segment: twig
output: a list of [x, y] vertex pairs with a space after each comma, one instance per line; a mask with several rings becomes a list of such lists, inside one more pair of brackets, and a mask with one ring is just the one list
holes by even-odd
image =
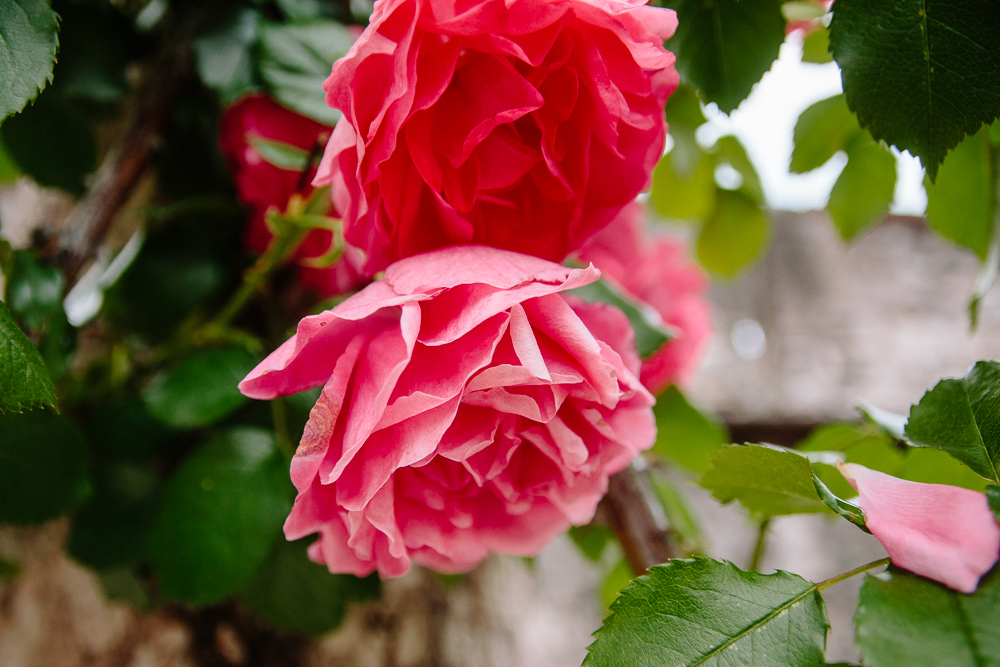
[[652, 566], [676, 557], [681, 554], [661, 509], [657, 503], [642, 472], [634, 463], [610, 479], [608, 492], [602, 503], [621, 545], [626, 558], [636, 573], [643, 573]]

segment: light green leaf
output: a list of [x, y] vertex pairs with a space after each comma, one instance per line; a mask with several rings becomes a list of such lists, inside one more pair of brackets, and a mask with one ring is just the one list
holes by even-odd
[[761, 253], [768, 239], [770, 228], [769, 222], [760, 206], [742, 192], [719, 190], [717, 206], [705, 224], [697, 242], [697, 255], [702, 265], [711, 272], [729, 277], [734, 276], [755, 260]]
[[931, 183], [929, 178], [924, 178], [927, 195], [927, 219], [932, 228], [949, 241], [970, 249], [985, 261], [993, 231], [994, 203], [994, 179], [989, 130], [984, 128], [958, 145], [942, 164], [935, 182]]
[[655, 567], [623, 590], [611, 608], [611, 614], [597, 632], [584, 665], [588, 667], [659, 667], [753, 665], [772, 667], [798, 667], [823, 664], [828, 622], [823, 601], [815, 585], [793, 574], [781, 571], [768, 575], [744, 572], [731, 563], [700, 558], [689, 560], [677, 560]]
[[333, 62], [346, 53], [353, 43], [353, 38], [346, 27], [333, 21], [316, 21], [302, 24], [265, 24], [261, 34], [261, 50], [259, 64], [261, 75], [273, 96], [284, 105], [329, 126], [334, 126], [341, 113], [327, 106], [322, 84], [330, 76]]
[[57, 401], [52, 381], [41, 356], [36, 348], [16, 324], [6, 304], [0, 301], [0, 414], [13, 412], [17, 413], [45, 406], [56, 407]]
[[860, 123], [877, 140], [883, 140], [919, 157], [932, 181], [947, 151], [1000, 114], [1000, 14], [993, 4], [984, 4], [979, 0], [957, 0], [931, 3], [924, 0], [897, 0], [891, 3], [878, 0], [837, 0], [830, 29], [831, 50], [840, 67], [848, 106], [857, 113]]
[[714, 419], [706, 415], [690, 404], [679, 389], [672, 385], [659, 395], [653, 409], [657, 425], [657, 439], [651, 451], [653, 454], [667, 457], [692, 472], [702, 473], [708, 469], [712, 457], [721, 446], [730, 441], [725, 427]]
[[848, 145], [861, 131], [856, 118], [848, 108], [843, 94], [838, 94], [815, 103], [801, 113], [796, 123], [793, 134], [793, 148], [789, 170], [793, 173], [805, 173], [821, 167], [838, 152], [846, 150]]
[[671, 530], [684, 553], [691, 554], [703, 552], [705, 548], [702, 530], [696, 514], [691, 507], [684, 491], [668, 477], [654, 468], [650, 471], [649, 482], [664, 512]]
[[272, 165], [282, 169], [301, 172], [305, 169], [309, 160], [309, 153], [298, 146], [252, 134], [246, 134], [247, 143], [257, 151], [264, 160]]
[[941, 449], [964, 463], [981, 476], [1000, 485], [1000, 363], [992, 361], [979, 361], [966, 376], [958, 379], [944, 379], [924, 395], [918, 404], [912, 406], [905, 434], [914, 445]]
[[677, 54], [677, 68], [683, 80], [695, 86], [708, 101], [717, 103], [721, 110], [728, 113], [738, 106], [773, 63], [784, 40], [785, 21], [779, 0], [758, 0], [751, 2], [736, 0], [716, 0], [710, 3], [699, 0], [669, 0], [665, 5], [677, 11], [678, 27], [673, 37], [666, 42], [666, 47]]
[[682, 83], [677, 88], [669, 97], [665, 109], [665, 115], [670, 127], [669, 130], [672, 136], [679, 130], [683, 129], [688, 131], [695, 130], [708, 120], [705, 116], [696, 90], [690, 86]]
[[229, 347], [198, 352], [184, 361], [179, 365], [156, 375], [142, 392], [142, 398], [151, 414], [166, 424], [182, 428], [205, 426], [215, 423], [233, 412], [248, 400], [239, 392], [238, 384], [256, 365], [256, 358], [241, 347]]
[[721, 448], [711, 460], [711, 466], [698, 482], [724, 504], [737, 500], [758, 518], [790, 514], [823, 512], [827, 510], [814, 485], [811, 464], [807, 458], [791, 451], [756, 445], [734, 445]]
[[601, 602], [605, 609], [610, 608], [618, 597], [620, 593], [636, 575], [626, 558], [620, 558], [613, 568], [607, 573], [601, 587]]
[[153, 527], [150, 554], [166, 597], [202, 604], [216, 602], [244, 588], [268, 557], [291, 505], [294, 491], [288, 478], [287, 463], [277, 450], [272, 435], [264, 430], [244, 428], [227, 432], [201, 447], [186, 459], [168, 483], [164, 493], [159, 517]]
[[254, 86], [254, 75], [252, 49], [257, 41], [261, 19], [259, 12], [251, 7], [244, 7], [236, 11], [229, 12], [221, 23], [210, 31], [198, 37], [193, 44], [197, 69], [203, 83], [218, 93], [225, 104], [233, 100]]
[[652, 189], [650, 194], [649, 205], [655, 213], [664, 218], [703, 221], [711, 212], [715, 204], [716, 187], [714, 177], [715, 161], [697, 145], [692, 136], [684, 137], [678, 132], [673, 149], [659, 161], [654, 171]]
[[17, 179], [21, 174], [21, 170], [10, 155], [2, 141], [2, 137], [0, 137], [0, 183], [8, 183]]
[[741, 189], [759, 204], [765, 204], [764, 193], [759, 176], [743, 145], [735, 135], [726, 135], [718, 139], [713, 149], [720, 164], [728, 164], [740, 174], [743, 180]]
[[634, 331], [636, 349], [641, 358], [647, 358], [657, 352], [661, 347], [675, 336], [674, 332], [662, 322], [660, 316], [647, 305], [624, 293], [602, 278], [594, 282], [569, 292], [588, 302], [598, 302], [610, 305], [622, 311], [628, 319]]
[[0, 124], [9, 116], [20, 111], [26, 103], [34, 99], [51, 79], [58, 43], [58, 17], [46, 0], [4, 0], [0, 5]]
[[847, 147], [848, 162], [832, 188], [827, 206], [829, 212], [843, 239], [850, 240], [860, 232], [885, 217], [892, 202], [896, 179], [896, 161], [893, 155], [870, 139], [867, 134], [858, 134]]
[[1000, 664], [1000, 633], [997, 622], [1000, 617], [1000, 573], [997, 569], [985, 576], [974, 594], [964, 595], [937, 583], [895, 568], [877, 575], [866, 575], [861, 590], [855, 619], [858, 645], [863, 655], [865, 667], [909, 667], [932, 664], [938, 667], [968, 667]]
[[829, 31], [825, 28], [821, 28], [810, 33], [803, 39], [802, 56], [802, 63], [824, 64], [834, 61], [829, 51]]
[[608, 544], [614, 542], [615, 537], [609, 528], [603, 525], [594, 523], [584, 526], [571, 526], [568, 532], [569, 537], [585, 556], [593, 562], [599, 562]]

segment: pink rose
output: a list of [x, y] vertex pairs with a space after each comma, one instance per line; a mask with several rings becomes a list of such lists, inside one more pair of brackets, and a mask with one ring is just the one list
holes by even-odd
[[712, 328], [710, 307], [706, 299], [708, 280], [698, 266], [688, 259], [686, 246], [678, 240], [665, 237], [649, 238], [645, 228], [646, 211], [643, 205], [636, 202], [626, 208], [614, 221], [588, 241], [578, 254], [580, 258], [597, 266], [605, 278], [627, 293], [653, 307], [665, 323], [673, 327], [677, 335], [653, 355], [643, 361], [640, 377], [644, 385], [656, 395], [671, 384], [684, 384], [695, 371], [710, 337]]
[[333, 184], [335, 206], [344, 219], [346, 240], [369, 253], [368, 270], [377, 271], [400, 258], [447, 245], [474, 243], [509, 249], [559, 261], [607, 223], [645, 187], [662, 152], [666, 130], [663, 106], [678, 82], [673, 55], [661, 46], [677, 26], [674, 11], [647, 7], [640, 0], [379, 0], [366, 30], [345, 57], [336, 62], [325, 85], [328, 105], [343, 111], [320, 166], [316, 184]]
[[900, 479], [851, 463], [836, 466], [860, 495], [860, 507], [864, 513], [867, 527], [882, 544], [895, 564], [917, 574], [945, 584], [964, 593], [974, 593], [981, 576], [990, 570], [1000, 557], [1000, 527], [989, 508], [985, 494], [948, 485], [918, 483]]
[[[266, 161], [252, 143], [255, 137], [288, 144], [309, 153], [329, 138], [331, 128], [283, 107], [264, 95], [250, 95], [233, 104], [221, 115], [219, 132], [220, 144], [231, 170], [240, 201], [251, 208], [251, 219], [244, 238], [247, 248], [256, 253], [264, 252], [273, 237], [265, 222], [265, 214], [272, 206], [284, 212], [291, 196], [297, 193], [307, 197], [313, 190], [310, 181], [316, 169], [312, 168], [305, 174], [298, 170], [284, 169]], [[296, 259], [307, 263], [299, 269], [300, 284], [327, 297], [354, 289], [366, 278], [361, 271], [364, 260], [363, 254], [351, 246], [346, 247], [340, 260], [328, 268], [308, 267], [308, 260], [327, 254], [334, 239], [331, 231], [314, 229], [303, 241], [296, 254]]]
[[364, 575], [377, 569], [382, 576], [399, 576], [409, 569], [411, 560], [444, 572], [468, 571], [491, 552], [531, 556], [570, 525], [589, 522], [609, 480], [656, 437], [651, 397], [636, 377], [639, 366], [628, 321], [620, 311], [603, 304], [590, 304], [560, 293], [591, 282], [600, 275], [596, 268], [571, 269], [536, 258], [482, 246], [457, 246], [410, 257], [388, 267], [385, 276], [331, 310], [303, 319], [294, 335], [250, 373], [239, 386], [245, 395], [263, 400], [323, 385], [291, 467], [291, 477], [299, 493], [284, 530], [289, 540], [320, 533], [309, 554], [332, 571]]

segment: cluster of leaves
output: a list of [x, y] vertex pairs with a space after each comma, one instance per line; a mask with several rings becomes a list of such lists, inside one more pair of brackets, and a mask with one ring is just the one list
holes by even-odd
[[[855, 493], [831, 462], [850, 461], [906, 480], [951, 485], [985, 492], [999, 521], [1000, 511], [1000, 361], [979, 362], [964, 378], [942, 380], [911, 408], [909, 418], [867, 407], [865, 424], [833, 424], [819, 428], [794, 450], [765, 445], [717, 445], [708, 460], [684, 461], [685, 468], [702, 474], [698, 482], [724, 504], [736, 500], [762, 523], [776, 516], [806, 513], [833, 513], [865, 528], [864, 512], [847, 500]], [[586, 665], [647, 664], [651, 665], [758, 664], [781, 666], [825, 665], [826, 634], [829, 626], [821, 591], [838, 582], [888, 563], [880, 560], [817, 584], [783, 571], [768, 575], [742, 570], [731, 563], [699, 557], [658, 566], [623, 589], [591, 648]], [[956, 665], [991, 664], [1000, 656], [1000, 645], [992, 628], [1000, 612], [1000, 567], [984, 577], [974, 595], [966, 595], [892, 566], [882, 574], [866, 574], [855, 618], [858, 645], [868, 666], [921, 664], [931, 656], [949, 656]], [[669, 456], [671, 451], [660, 446], [658, 451]]]

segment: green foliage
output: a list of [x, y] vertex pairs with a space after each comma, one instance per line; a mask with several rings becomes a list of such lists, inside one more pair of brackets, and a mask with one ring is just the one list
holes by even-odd
[[1000, 574], [997, 569], [985, 576], [974, 594], [964, 595], [939, 584], [895, 568], [878, 575], [866, 575], [861, 590], [855, 621], [857, 628], [857, 641], [867, 667], [908, 667], [926, 664], [964, 666], [1000, 664], [1000, 634], [997, 630], [997, 620], [1000, 616]]
[[985, 493], [987, 497], [989, 506], [996, 517], [1000, 522], [1000, 487], [994, 485], [990, 485], [985, 488]]
[[49, 409], [19, 414], [0, 415], [0, 483], [0, 522], [19, 523], [37, 523], [55, 518], [79, 504], [87, 495], [89, 488], [86, 467], [86, 446], [76, 428], [64, 418]]
[[832, 57], [829, 51], [829, 33], [827, 29], [821, 28], [810, 33], [803, 39], [802, 56], [802, 62], [816, 64], [824, 64], [832, 61]]
[[724, 504], [738, 499], [751, 513], [760, 518], [789, 514], [823, 512], [827, 510], [827, 506], [820, 498], [812, 480], [812, 469], [809, 460], [795, 452], [757, 445], [733, 445], [721, 448], [711, 460], [711, 466], [699, 482]]
[[247, 139], [249, 144], [255, 149], [266, 162], [282, 169], [300, 172], [306, 168], [309, 161], [309, 152], [287, 143], [258, 136], [248, 135]]
[[647, 358], [657, 352], [661, 347], [676, 335], [664, 325], [660, 316], [647, 305], [634, 299], [603, 278], [570, 292], [584, 301], [606, 303], [620, 310], [628, 319], [634, 331], [636, 349], [641, 358]]
[[95, 168], [97, 156], [95, 140], [87, 123], [82, 117], [79, 109], [62, 98], [57, 90], [53, 89], [40, 96], [30, 108], [6, 121], [0, 128], [0, 136], [10, 156], [22, 171], [42, 185], [62, 189], [74, 195], [81, 195], [84, 191], [83, 178]]
[[982, 261], [986, 259], [993, 231], [995, 177], [988, 128], [984, 128], [976, 134], [963, 140], [950, 154], [939, 170], [936, 181], [932, 184], [929, 178], [924, 178], [927, 195], [927, 218], [930, 225], [943, 237], [976, 253]]
[[759, 256], [766, 244], [770, 228], [768, 220], [758, 203], [742, 192], [719, 190], [717, 204], [711, 216], [707, 219], [697, 242], [697, 255], [702, 265], [708, 270], [726, 277], [733, 277]]
[[785, 22], [779, 0], [758, 0], [754, 2], [742, 2], [738, 0], [716, 0], [710, 3], [699, 0], [669, 0], [665, 5], [676, 10], [679, 24], [675, 34], [665, 45], [677, 55], [677, 69], [685, 81], [697, 87], [706, 100], [717, 103], [722, 111], [729, 113], [739, 105], [776, 59], [784, 37]]
[[1000, 363], [993, 361], [980, 361], [963, 378], [942, 380], [932, 389], [925, 393], [920, 402], [912, 407], [906, 429], [906, 435], [914, 445], [940, 449], [960, 460], [984, 478], [1000, 485], [1000, 394]]
[[128, 20], [109, 3], [91, 3], [59, 2], [57, 7], [61, 20], [59, 57], [52, 76], [56, 89], [65, 97], [78, 101], [102, 103], [115, 102], [129, 91], [125, 73], [134, 36]]
[[211, 29], [198, 37], [194, 43], [195, 62], [202, 82], [217, 93], [224, 103], [231, 102], [254, 87], [256, 81], [253, 58], [253, 49], [259, 37], [261, 18], [260, 14], [254, 7], [234, 7], [229, 9]]
[[16, 324], [6, 304], [0, 301], [0, 414], [28, 410], [44, 406], [56, 406], [57, 402], [53, 384], [42, 358], [38, 351]]
[[176, 436], [177, 432], [152, 416], [141, 399], [135, 395], [119, 400], [107, 399], [97, 406], [87, 422], [87, 435], [95, 450], [103, 458], [110, 461], [127, 462], [143, 462], [162, 452], [167, 444]]
[[21, 171], [10, 155], [3, 143], [2, 138], [0, 134], [0, 183], [9, 183], [15, 181], [21, 175]]
[[651, 450], [653, 454], [666, 457], [692, 472], [701, 473], [708, 469], [712, 457], [722, 445], [729, 441], [728, 433], [724, 426], [711, 417], [703, 413], [693, 406], [676, 386], [672, 385], [658, 396], [654, 409], [657, 427], [657, 439]]
[[715, 164], [713, 159], [698, 147], [692, 134], [687, 141], [675, 136], [675, 144], [673, 149], [659, 161], [653, 175], [653, 186], [649, 202], [650, 207], [660, 216], [675, 219], [701, 220], [707, 218], [714, 206], [717, 189], [714, 178]]
[[618, 597], [620, 593], [636, 575], [626, 558], [620, 558], [607, 574], [601, 586], [601, 601], [604, 608], [609, 609]]
[[883, 140], [919, 157], [933, 182], [947, 151], [957, 145], [965, 135], [974, 134], [984, 122], [991, 123], [1000, 112], [1000, 58], [1000, 12], [996, 5], [973, 0], [956, 0], [952, 2], [927, 2], [923, 0], [903, 0], [888, 3], [877, 0], [838, 0], [830, 27], [831, 50], [842, 71], [843, 85], [849, 107], [858, 114], [859, 122], [878, 140]]
[[152, 529], [150, 556], [166, 597], [197, 603], [216, 602], [244, 588], [267, 559], [290, 507], [293, 490], [288, 479], [287, 464], [276, 448], [272, 435], [264, 430], [241, 428], [226, 432], [201, 447], [185, 460], [167, 484], [158, 517]]
[[860, 232], [885, 217], [892, 201], [896, 179], [896, 159], [892, 154], [874, 142], [865, 131], [854, 137], [847, 147], [848, 161], [830, 192], [827, 208], [842, 237], [849, 241]]
[[614, 541], [614, 534], [606, 526], [595, 524], [583, 526], [571, 526], [568, 535], [584, 555], [590, 560], [596, 562], [600, 561], [608, 544]]
[[178, 365], [163, 371], [153, 378], [141, 394], [149, 413], [166, 424], [180, 428], [208, 426], [229, 415], [248, 400], [239, 391], [237, 385], [256, 365], [257, 359], [242, 347], [227, 347], [197, 352]]
[[740, 571], [731, 563], [699, 558], [655, 566], [621, 592], [602, 628], [597, 631], [584, 664], [589, 667], [617, 667], [623, 665], [646, 667], [757, 665], [773, 667], [802, 667], [806, 665], [822, 665], [828, 624], [823, 601], [815, 585], [793, 574], [781, 571], [768, 575]]
[[58, 17], [45, 0], [5, 0], [0, 6], [0, 122], [21, 110], [27, 102], [32, 101], [51, 79], [58, 43]]
[[338, 626], [341, 622], [350, 601], [377, 598], [380, 592], [380, 581], [375, 575], [362, 579], [349, 575], [331, 574], [325, 566], [314, 563], [307, 558], [306, 549], [309, 539], [289, 543], [280, 536], [268, 561], [259, 573], [239, 595], [239, 600], [261, 618], [277, 628], [285, 631], [313, 635], [320, 635]]
[[15, 250], [7, 276], [5, 300], [11, 311], [28, 330], [40, 330], [50, 318], [62, 310], [64, 279], [61, 273], [54, 268], [40, 263], [30, 253]]
[[315, 21], [301, 24], [281, 24], [265, 23], [261, 33], [259, 66], [262, 78], [273, 96], [285, 106], [333, 127], [341, 113], [327, 106], [322, 84], [330, 75], [333, 62], [346, 53], [353, 43], [353, 39], [345, 26], [332, 21]]
[[689, 554], [701, 553], [705, 548], [702, 529], [696, 514], [690, 506], [682, 489], [667, 476], [654, 468], [649, 475], [649, 481], [653, 491], [663, 510], [673, 534], [684, 553]]
[[839, 151], [846, 151], [848, 145], [861, 131], [856, 118], [848, 108], [843, 94], [838, 94], [815, 103], [801, 113], [796, 123], [793, 133], [793, 148], [789, 170], [793, 173], [806, 173], [822, 166]]

